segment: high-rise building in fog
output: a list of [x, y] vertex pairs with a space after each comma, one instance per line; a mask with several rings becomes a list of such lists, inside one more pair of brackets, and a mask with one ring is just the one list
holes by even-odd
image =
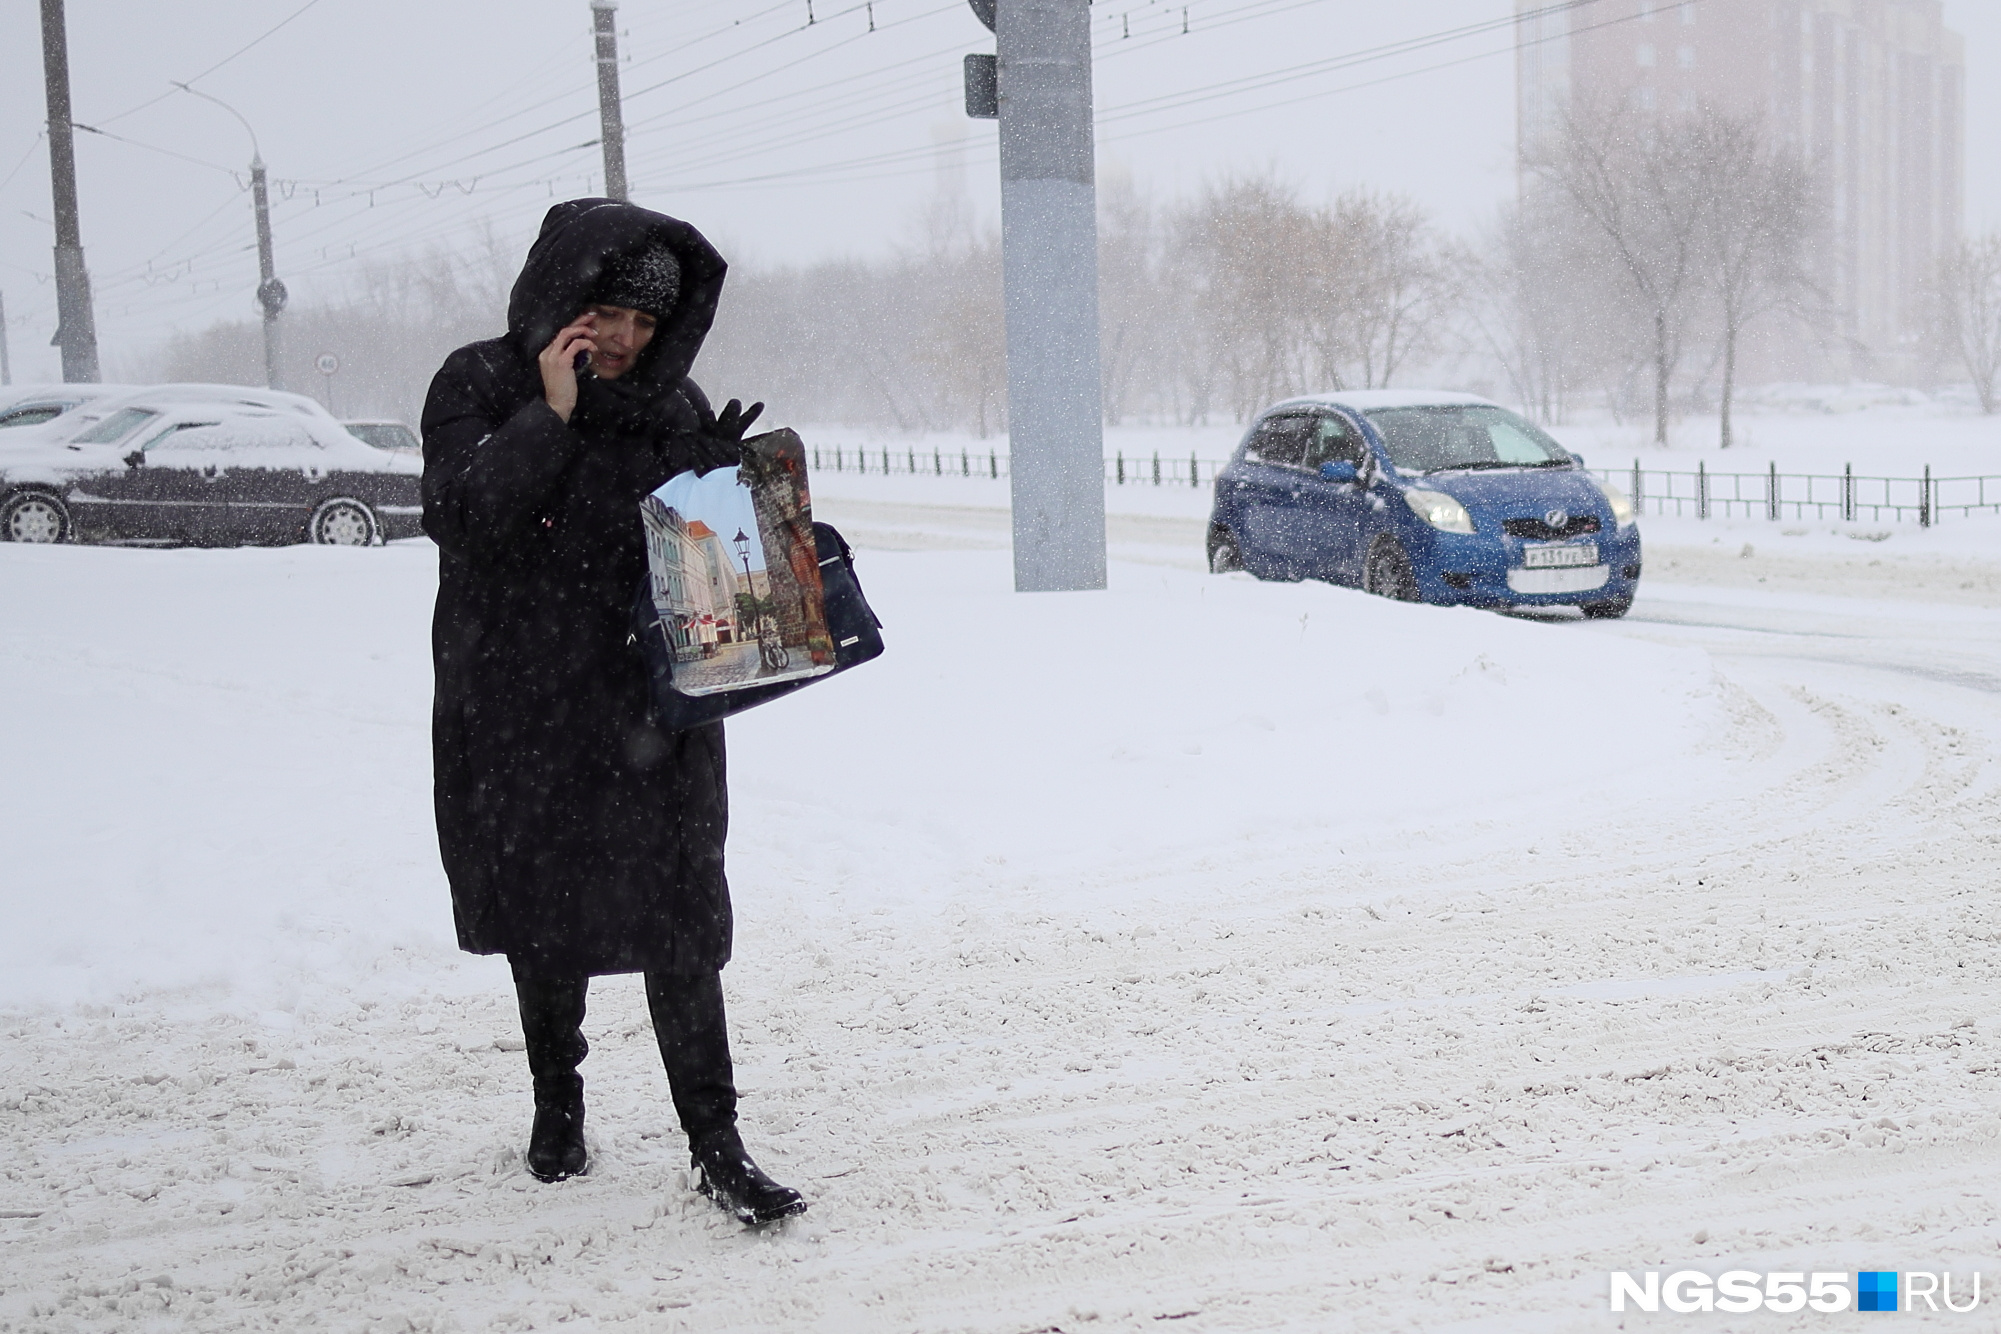
[[1567, 7], [1545, 0], [1516, 0], [1518, 41], [1518, 147], [1525, 165], [1547, 145], [1565, 106], [1621, 99], [1635, 109], [1661, 115], [1689, 112], [1704, 104], [1762, 115], [1779, 142], [1802, 149], [1819, 180], [1828, 235], [1816, 269], [1861, 373], [1885, 373], [1909, 365], [1919, 350], [1926, 321], [1923, 287], [1962, 221], [1964, 51], [1962, 38], [1944, 27], [1941, 0], [1597, 0]]

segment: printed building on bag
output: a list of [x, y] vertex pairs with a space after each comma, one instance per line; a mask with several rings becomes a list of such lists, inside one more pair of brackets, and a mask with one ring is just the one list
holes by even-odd
[[736, 611], [743, 583], [720, 536], [700, 519], [686, 522], [687, 537], [699, 551], [709, 582], [709, 603], [714, 620], [717, 644], [737, 642]]
[[805, 649], [813, 666], [831, 666], [835, 660], [834, 644], [827, 628], [821, 594], [817, 547], [811, 525], [803, 450], [794, 438], [768, 457], [747, 457], [741, 470], [750, 493], [766, 563], [765, 573], [769, 581], [768, 604], [778, 627], [780, 642], [788, 649]]
[[716, 583], [709, 552], [719, 546], [713, 533], [702, 525], [700, 537], [677, 510], [648, 495], [641, 507], [649, 558], [649, 581], [652, 597], [673, 647], [676, 661], [692, 661], [712, 654], [722, 638], [721, 625], [734, 623], [728, 602], [720, 619], [713, 593]]

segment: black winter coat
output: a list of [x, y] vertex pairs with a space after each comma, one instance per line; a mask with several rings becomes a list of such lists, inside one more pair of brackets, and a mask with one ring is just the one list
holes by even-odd
[[[688, 433], [714, 417], [687, 373], [713, 321], [726, 264], [690, 225], [613, 200], [576, 200], [551, 208], [510, 297], [507, 335], [454, 351], [434, 378], [424, 412], [424, 529], [440, 547], [440, 585], [433, 626], [435, 815], [462, 949], [506, 954], [534, 968], [575, 974], [717, 970], [730, 956], [732, 919], [723, 863], [727, 813], [722, 725], [669, 734], [651, 724], [644, 663], [628, 640], [630, 612], [646, 566], [639, 500], [690, 463]], [[665, 242], [682, 263], [681, 299], [632, 368], [615, 383], [585, 377], [568, 425], [545, 403], [536, 356], [583, 308], [607, 258]]]

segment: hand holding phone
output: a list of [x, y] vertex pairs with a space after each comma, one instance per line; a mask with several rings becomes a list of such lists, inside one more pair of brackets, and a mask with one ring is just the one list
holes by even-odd
[[595, 313], [586, 312], [564, 327], [537, 357], [546, 402], [566, 423], [575, 409], [578, 394], [577, 375], [588, 363], [591, 354], [595, 349]]

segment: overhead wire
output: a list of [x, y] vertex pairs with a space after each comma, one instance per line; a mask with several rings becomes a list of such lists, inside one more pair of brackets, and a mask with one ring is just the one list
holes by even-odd
[[[935, 162], [939, 148], [928, 146], [894, 150], [835, 162], [708, 181], [678, 183], [675, 188], [690, 191], [769, 185], [788, 180], [817, 178], [848, 183], [914, 174], [934, 169], [930, 163], [889, 171], [874, 170], [931, 158]], [[1248, 108], [1238, 108], [1195, 120], [1107, 135], [1105, 141], [1117, 141], [1261, 111], [1421, 75], [1457, 65], [1507, 54], [1558, 39], [1555, 35], [1519, 40], [1505, 47], [1331, 89]], [[1477, 31], [1460, 35], [1474, 35], [1515, 24], [1516, 18], [1572, 9], [1600, 2], [1596, 0], [1566, 0], [1500, 22], [1466, 26]], [[1436, 44], [1429, 36], [1375, 50], [1367, 59], [1385, 59], [1417, 49], [1413, 43]], [[1640, 16], [1631, 14], [1569, 31], [1573, 33], [1635, 21]], [[1341, 68], [1349, 68], [1364, 61], [1355, 58], [1365, 53], [1348, 53]], [[1171, 104], [1137, 115], [1177, 109]], [[1113, 118], [1109, 112], [1099, 117], [1100, 123]], [[982, 160], [993, 155], [990, 149], [981, 153]]]
[[[1136, 129], [1107, 137], [1109, 141], [1117, 142], [1214, 122], [1231, 117], [1265, 111], [1431, 73], [1519, 51], [1584, 32], [1637, 21], [1639, 14], [1620, 16], [1582, 27], [1568, 29], [1565, 33], [1524, 40], [1519, 38], [1508, 46], [1446, 60], [1389, 75], [1306, 94], [1173, 123]], [[1242, 93], [1256, 92], [1279, 83], [1293, 81], [1293, 75], [1228, 93], [1207, 94], [1141, 111], [1101, 115], [1098, 124], [1112, 124], [1141, 115], [1151, 115]], [[1598, 0], [1572, 0], [1569, 4], [1546, 7], [1552, 10], [1572, 8], [1594, 3]], [[1337, 68], [1352, 68], [1354, 62]]]
[[[720, 57], [694, 70], [686, 71], [642, 88], [623, 93], [621, 100], [628, 103], [635, 99], [699, 74], [709, 72], [724, 64], [751, 54], [786, 38], [833, 21], [838, 15], [831, 15], [813, 23], [791, 28]], [[597, 115], [598, 110], [594, 98], [590, 105], [574, 113], [546, 123], [535, 130], [461, 156], [443, 165], [448, 167], [467, 164], [488, 152], [517, 143]], [[372, 183], [372, 187], [355, 179], [366, 173], [356, 172], [330, 182], [308, 182], [315, 184], [349, 185], [379, 189], [394, 185], [410, 183], [444, 168], [434, 166], [392, 181]], [[589, 88], [578, 88], [526, 108], [521, 108], [479, 128], [490, 129], [569, 96], [584, 94]], [[677, 48], [682, 51], [698, 42], [736, 30], [738, 23], [716, 29]], [[437, 142], [431, 147], [441, 147], [479, 133], [478, 128]], [[412, 151], [378, 167], [420, 156], [431, 149]], [[867, 8], [867, 0], [839, 13], [861, 12]], [[771, 76], [774, 71], [766, 70], [752, 76], [747, 82]], [[790, 0], [786, 4], [774, 5], [759, 13], [770, 13], [789, 6]], [[952, 8], [958, 0], [952, 0], [952, 4], [942, 8]]]
[[96, 126], [73, 121], [73, 128], [97, 136], [156, 153], [240, 178], [237, 170], [174, 150], [142, 142]]
[[46, 137], [46, 128], [39, 131], [21, 158], [7, 174], [5, 178], [0, 178], [0, 189], [4, 189], [9, 184], [41, 146]]
[[[252, 40], [191, 78], [179, 82], [191, 85], [214, 73], [257, 46], [319, 4], [322, 0], [308, 0], [281, 21]], [[114, 123], [151, 106], [172, 96], [175, 90], [170, 87], [167, 91], [112, 116], [96, 119], [95, 124], [102, 125]]]
[[[1211, 84], [1147, 98], [1103, 109], [1097, 119], [1101, 123], [1234, 95], [1241, 91], [1252, 91], [1435, 47], [1518, 24], [1520, 16], [1511, 15], [1377, 47]], [[1532, 13], [1572, 10], [1595, 4], [1601, 0], [1565, 0]]]
[[[694, 181], [670, 181], [651, 189], [683, 192], [772, 186], [787, 181], [818, 180], [830, 183], [886, 179], [931, 171], [954, 157], [960, 162], [991, 159], [994, 150], [990, 139], [943, 146], [933, 144], [859, 155], [835, 161]], [[715, 151], [718, 144], [738, 143], [783, 117], [777, 113], [721, 130], [720, 136], [705, 136], [702, 154], [696, 158], [644, 156], [635, 159], [641, 173], [667, 169], [690, 173], [721, 158], [766, 155], [897, 117], [911, 99], [881, 100], [922, 84], [933, 76], [919, 75], [884, 88], [874, 86], [836, 105], [855, 109], [835, 127], [816, 125], [796, 134], [770, 138], [726, 152]], [[1469, 25], [1279, 71], [1107, 108], [1099, 117], [1101, 124], [1165, 113], [1202, 102], [1261, 91], [1266, 88], [1420, 50], [1514, 24], [1522, 15]], [[1502, 54], [1545, 39], [1536, 39], [1501, 50], [1489, 51], [1340, 88], [1324, 90], [1259, 106], [1234, 109], [1174, 125], [1122, 131], [1111, 137], [1120, 140], [1254, 112], [1414, 76]], [[471, 189], [456, 181], [466, 193], [516, 193], [549, 185], [543, 177], [518, 182], [496, 179], [536, 164], [596, 146], [595, 139], [537, 155], [478, 173]], [[365, 252], [373, 254], [403, 241], [447, 234], [470, 224], [463, 216], [437, 226], [425, 221], [412, 228], [391, 225], [368, 240]], [[1258, 0], [1221, 13], [1241, 22], [1319, 3], [1323, 0]], [[820, 49], [744, 80], [750, 83], [790, 69], [848, 45], [863, 34], [849, 34]], [[656, 123], [714, 102], [714, 95], [698, 97], [629, 123], [628, 130]], [[733, 61], [814, 26], [831, 23], [839, 14], [819, 19], [816, 23], [757, 40], [721, 58]], [[311, 250], [310, 242], [332, 230], [348, 226], [359, 209], [329, 217], [324, 225], [293, 237], [293, 244]], [[322, 254], [324, 258], [291, 272], [302, 274], [320, 272], [350, 261], [364, 252], [351, 244], [348, 256]], [[888, 66], [830, 80], [814, 88], [822, 89], [872, 77], [926, 58], [913, 57]], [[685, 71], [628, 94], [629, 99], [665, 88], [703, 71]], [[423, 196], [411, 195], [399, 202], [386, 201], [375, 208], [409, 221], [404, 206], [417, 204]], [[896, 20], [898, 24], [911, 23], [957, 9], [958, 0]], [[1578, 8], [1598, 0], [1569, 0], [1544, 6], [1530, 14]], [[733, 109], [724, 106], [687, 119], [706, 122], [729, 117]], [[487, 147], [481, 154], [535, 138], [533, 132]], [[542, 134], [591, 114], [586, 111], [542, 127]], [[759, 107], [805, 95], [809, 90], [796, 90], [759, 103]], [[378, 183], [374, 188], [417, 182], [423, 172], [392, 182]], [[1108, 38], [1093, 45], [1122, 44], [1127, 39]], [[210, 247], [210, 253], [235, 253], [231, 247]], [[708, 34], [714, 37], [742, 26], [735, 24]], [[787, 6], [773, 5], [759, 12], [762, 17]], [[1221, 25], [1213, 19], [1204, 22], [1204, 32]], [[427, 150], [415, 150], [401, 156], [404, 161]], [[858, 4], [840, 15], [865, 8]], [[349, 202], [362, 196], [359, 188]]]

